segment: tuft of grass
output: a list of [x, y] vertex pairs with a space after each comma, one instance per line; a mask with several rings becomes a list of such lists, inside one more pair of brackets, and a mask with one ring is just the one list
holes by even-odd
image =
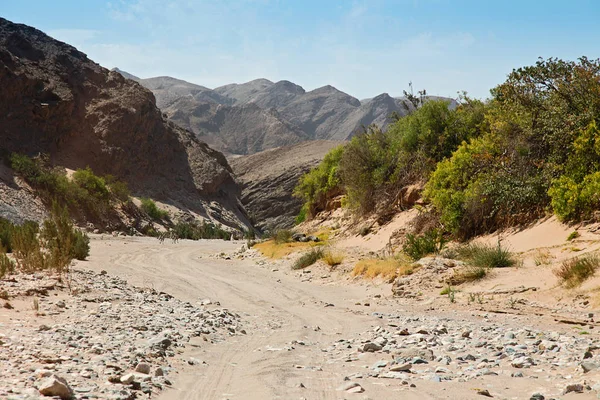
[[406, 254], [414, 260], [418, 260], [429, 254], [437, 254], [442, 250], [446, 242], [441, 231], [436, 229], [432, 229], [420, 235], [407, 234], [405, 244], [404, 242], [403, 249], [404, 253]]
[[575, 239], [580, 237], [581, 236], [579, 232], [578, 231], [574, 231], [568, 235], [567, 240], [567, 241], [571, 241]]
[[554, 258], [548, 250], [544, 250], [538, 249], [534, 255], [534, 262], [536, 266], [547, 265], [551, 263]]
[[333, 252], [330, 250], [324, 253], [323, 260], [331, 267], [333, 267], [338, 265], [342, 263], [344, 259], [344, 255], [340, 253]]
[[501, 246], [500, 242], [495, 246], [480, 244], [471, 244], [460, 247], [457, 251], [459, 259], [463, 260], [473, 267], [482, 268], [502, 268], [514, 266], [517, 262], [512, 253]]
[[288, 243], [292, 241], [293, 232], [289, 230], [285, 229], [281, 229], [273, 232], [272, 236], [271, 234], [271, 239], [277, 244], [279, 244]]
[[162, 220], [169, 216], [168, 211], [160, 209], [152, 199], [148, 198], [141, 198], [141, 209], [153, 219], [156, 220]]
[[323, 248], [317, 248], [315, 247], [308, 252], [302, 255], [292, 266], [292, 270], [297, 270], [305, 268], [315, 263], [324, 256]]
[[459, 285], [463, 283], [472, 282], [484, 279], [489, 273], [491, 269], [488, 267], [476, 266], [468, 265], [461, 270], [456, 272], [450, 279], [451, 283], [455, 285]]
[[278, 244], [273, 240], [269, 240], [267, 241], [255, 244], [254, 248], [260, 251], [264, 256], [275, 259], [279, 259], [301, 250], [309, 249], [314, 246], [319, 246], [320, 243], [315, 244], [308, 242], [295, 242]]
[[373, 279], [373, 278], [380, 277], [386, 280], [390, 281], [399, 276], [410, 275], [418, 268], [418, 265], [414, 265], [403, 259], [392, 258], [378, 259], [368, 259], [360, 260], [355, 266], [352, 272], [352, 276], [362, 276]]
[[600, 257], [595, 254], [572, 258], [564, 261], [560, 267], [553, 272], [568, 287], [576, 287], [595, 274], [595, 272], [600, 266]]

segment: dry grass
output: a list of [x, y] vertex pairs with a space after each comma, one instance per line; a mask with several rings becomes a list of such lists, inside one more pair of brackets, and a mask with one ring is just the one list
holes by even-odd
[[538, 249], [533, 256], [534, 262], [536, 266], [547, 265], [551, 264], [552, 262], [555, 258], [548, 250]]
[[331, 267], [334, 267], [342, 263], [344, 259], [344, 255], [340, 253], [334, 252], [330, 250], [326, 252], [325, 253], [322, 259], [327, 264]]
[[323, 246], [327, 244], [331, 232], [328, 228], [309, 235], [312, 235], [318, 237], [320, 241], [316, 243], [312, 242], [278, 242], [273, 239], [260, 243], [254, 245], [253, 247], [261, 252], [264, 256], [275, 259], [280, 259], [294, 253], [312, 248], [316, 246]]
[[477, 281], [483, 279], [489, 275], [491, 268], [483, 266], [476, 266], [468, 265], [456, 272], [449, 280], [450, 284], [455, 285], [459, 285], [464, 283]]
[[279, 259], [284, 257], [290, 254], [313, 247], [315, 244], [307, 242], [305, 243], [300, 242], [282, 243], [277, 243], [273, 240], [270, 240], [257, 244], [252, 247], [258, 250], [265, 256], [275, 259]]
[[408, 275], [412, 274], [418, 266], [410, 263], [403, 259], [389, 258], [384, 259], [366, 259], [359, 261], [353, 269], [352, 276], [361, 276], [372, 279], [378, 277], [380, 277], [386, 280], [390, 281], [399, 276]]
[[600, 267], [600, 258], [597, 254], [592, 254], [565, 260], [559, 268], [554, 271], [554, 273], [568, 288], [576, 287], [595, 274], [596, 270]]

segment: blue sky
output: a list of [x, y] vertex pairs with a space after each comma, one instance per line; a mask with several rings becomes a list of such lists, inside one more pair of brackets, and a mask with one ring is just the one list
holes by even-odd
[[317, 0], [109, 0], [0, 0], [0, 16], [15, 22], [28, 24], [77, 47], [95, 61], [108, 68], [117, 67], [141, 77], [169, 75], [212, 88], [232, 82], [239, 83], [262, 77], [275, 81], [285, 79], [292, 81], [309, 90], [328, 84], [359, 98], [371, 97], [384, 92], [397, 96], [413, 82], [415, 89], [426, 88], [428, 93], [454, 97], [458, 91], [466, 90], [470, 95], [481, 98], [488, 97], [490, 88], [502, 82], [513, 68], [533, 64], [539, 56], [573, 59], [583, 55], [593, 58], [600, 57], [600, 1], [594, 0], [394, 0], [347, 1]]

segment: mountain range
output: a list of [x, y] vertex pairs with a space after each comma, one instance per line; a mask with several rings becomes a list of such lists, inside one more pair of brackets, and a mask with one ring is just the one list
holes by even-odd
[[[189, 130], [211, 146], [227, 154], [247, 155], [256, 153], [267, 149], [291, 145], [310, 140], [330, 140], [341, 141], [348, 140], [364, 126], [376, 124], [385, 129], [391, 121], [389, 116], [394, 113], [402, 117], [414, 110], [413, 104], [405, 98], [392, 97], [386, 93], [361, 101], [329, 85], [309, 91], [292, 82], [284, 80], [275, 82], [265, 79], [257, 79], [243, 84], [229, 84], [212, 89], [170, 77], [159, 77], [142, 79], [118, 69], [113, 69], [127, 78], [135, 80], [155, 94], [157, 104], [170, 120]], [[448, 99], [453, 105], [455, 100]]]

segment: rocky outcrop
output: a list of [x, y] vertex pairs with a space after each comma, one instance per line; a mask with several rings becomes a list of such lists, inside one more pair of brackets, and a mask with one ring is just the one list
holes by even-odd
[[149, 195], [186, 207], [204, 215], [203, 202], [216, 200], [236, 215], [236, 221], [228, 221], [229, 224], [245, 224], [246, 219], [237, 199], [239, 190], [224, 156], [196, 139], [192, 134], [165, 119], [157, 107], [152, 93], [133, 80], [124, 78], [120, 73], [108, 70], [88, 59], [86, 55], [69, 45], [55, 40], [36, 29], [0, 18], [0, 85], [2, 92], [0, 100], [0, 149], [5, 152], [19, 152], [28, 154], [47, 153], [53, 164], [73, 169], [89, 166], [98, 174], [110, 174], [126, 181], [135, 193]]
[[302, 205], [302, 201], [292, 196], [293, 189], [297, 184], [300, 177], [318, 164], [329, 150], [342, 143], [333, 141], [310, 141], [291, 146], [268, 150], [255, 154], [232, 159], [231, 164], [242, 186], [242, 202], [254, 220], [255, 224], [258, 228], [271, 230], [281, 228], [288, 228], [292, 227]]

